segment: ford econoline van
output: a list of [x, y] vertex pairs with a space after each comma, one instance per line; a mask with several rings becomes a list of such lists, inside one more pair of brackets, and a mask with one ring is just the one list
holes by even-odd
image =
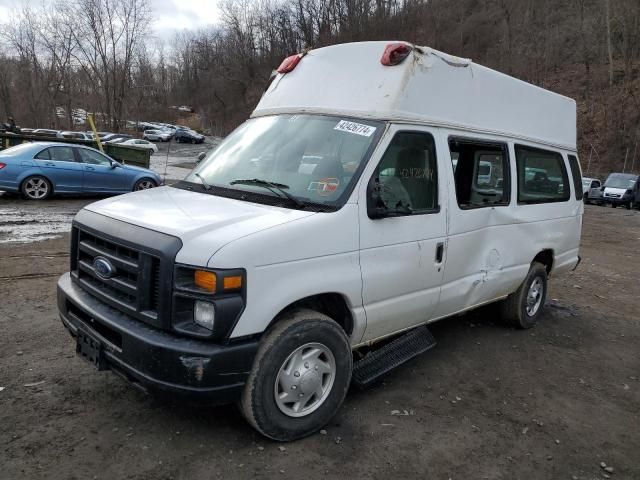
[[572, 100], [442, 52], [405, 43], [367, 42], [331, 46], [286, 58], [251, 116], [180, 183], [99, 201], [82, 209], [73, 220], [70, 270], [58, 282], [58, 304], [62, 321], [76, 340], [77, 353], [102, 370], [110, 369], [142, 388], [207, 397], [213, 402], [237, 402], [246, 419], [262, 434], [280, 441], [296, 439], [320, 430], [340, 408], [351, 383], [368, 386], [390, 370], [436, 344], [426, 325], [496, 301], [504, 319], [520, 329], [534, 326], [543, 312], [549, 277], [573, 269], [578, 263], [583, 210], [581, 176], [576, 150], [576, 105]]

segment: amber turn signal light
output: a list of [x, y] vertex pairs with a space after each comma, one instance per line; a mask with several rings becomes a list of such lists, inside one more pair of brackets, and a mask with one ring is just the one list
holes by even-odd
[[217, 278], [215, 273], [206, 271], [196, 270], [194, 273], [194, 281], [195, 285], [211, 292], [215, 292], [217, 284]]
[[242, 287], [242, 277], [240, 276], [228, 276], [230, 277], [225, 277], [223, 280], [223, 286], [224, 290], [228, 290], [239, 289]]

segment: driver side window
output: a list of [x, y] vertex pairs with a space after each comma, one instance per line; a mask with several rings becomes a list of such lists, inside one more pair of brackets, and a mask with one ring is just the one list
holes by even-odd
[[381, 160], [372, 179], [374, 183], [373, 207], [379, 211], [396, 215], [403, 215], [433, 213], [438, 207], [437, 168], [435, 144], [432, 134], [424, 132], [399, 132], [394, 137]]
[[81, 162], [86, 164], [97, 165], [110, 166], [112, 162], [108, 158], [97, 152], [92, 151], [87, 149], [78, 149], [80, 156]]

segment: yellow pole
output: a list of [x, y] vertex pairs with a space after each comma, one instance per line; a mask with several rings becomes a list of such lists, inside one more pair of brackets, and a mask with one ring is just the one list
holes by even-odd
[[93, 114], [87, 114], [87, 119], [89, 123], [100, 151], [104, 154], [104, 150], [99, 136], [98, 135], [93, 118]]

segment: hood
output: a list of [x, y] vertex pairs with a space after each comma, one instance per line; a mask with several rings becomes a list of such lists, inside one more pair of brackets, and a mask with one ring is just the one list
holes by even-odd
[[215, 252], [230, 242], [244, 236], [306, 217], [315, 213], [252, 203], [169, 187], [159, 187], [105, 199], [89, 205], [85, 208], [96, 213], [180, 238], [184, 246], [175, 260], [179, 263], [204, 266]]
[[149, 168], [140, 167], [128, 164], [123, 164], [121, 163], [122, 168], [133, 171], [148, 173], [152, 173], [157, 176], [158, 176], [158, 174], [152, 170], [148, 169]]
[[606, 194], [606, 193], [622, 195], [627, 191], [627, 188], [621, 188], [609, 187], [605, 187], [604, 193]]

